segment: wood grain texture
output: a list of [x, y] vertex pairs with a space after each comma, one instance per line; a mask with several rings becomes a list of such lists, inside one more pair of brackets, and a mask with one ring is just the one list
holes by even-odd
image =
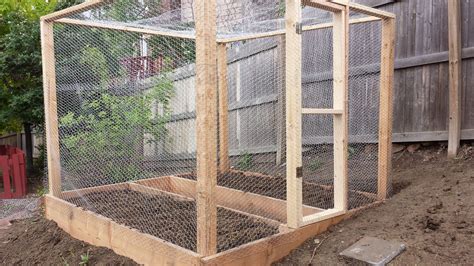
[[448, 20], [449, 50], [449, 125], [448, 148], [448, 157], [452, 158], [456, 157], [459, 149], [461, 129], [461, 101], [462, 81], [461, 77], [462, 71], [462, 58], [461, 51], [462, 47], [461, 38], [461, 9], [460, 0], [452, 0], [448, 2]]
[[342, 111], [340, 115], [333, 115], [333, 131], [334, 141], [333, 146], [334, 168], [334, 209], [341, 211], [346, 211], [348, 207], [348, 129], [348, 98], [349, 80], [348, 76], [349, 60], [349, 9], [347, 8], [343, 11], [332, 14], [334, 23], [333, 32], [333, 109]]
[[41, 20], [47, 22], [51, 22], [55, 20], [59, 19], [78, 13], [84, 12], [105, 4], [104, 0], [90, 0], [83, 3], [66, 8], [62, 10], [58, 11], [52, 13], [41, 17]]
[[198, 253], [204, 256], [215, 254], [217, 250], [217, 207], [216, 202], [217, 168], [218, 130], [217, 100], [217, 55], [216, 30], [216, 0], [201, 0], [195, 2], [196, 46], [196, 133], [197, 169], [197, 195], [196, 199], [197, 205], [197, 249]]
[[302, 45], [302, 36], [296, 32], [297, 24], [301, 22], [302, 15], [301, 4], [301, 0], [286, 0], [286, 13], [285, 17], [286, 27], [286, 74], [285, 78], [286, 84], [286, 137], [287, 147], [286, 151], [287, 159], [286, 171], [287, 187], [287, 223], [290, 228], [298, 228], [302, 220], [302, 179], [297, 176], [297, 169], [302, 167], [302, 144], [301, 140], [302, 122], [302, 116], [301, 111], [302, 107], [301, 80], [301, 71], [302, 57], [301, 53]]
[[91, 244], [109, 248], [118, 254], [132, 259], [139, 264], [148, 265], [200, 265], [200, 256], [196, 253], [150, 235], [142, 233], [136, 230], [117, 223], [105, 217], [78, 207], [70, 203], [55, 197], [47, 195], [45, 198], [45, 215], [47, 219], [54, 220], [58, 225], [62, 229], [73, 237]]
[[218, 61], [218, 80], [219, 96], [218, 94], [219, 102], [218, 112], [219, 116], [219, 168], [220, 172], [225, 172], [230, 169], [229, 150], [229, 140], [228, 103], [228, 94], [227, 75], [228, 71], [227, 62], [227, 51], [226, 44], [219, 44], [217, 53], [218, 55], [217, 59]]
[[386, 19], [382, 21], [382, 40], [381, 63], [380, 86], [379, 127], [378, 169], [378, 183], [377, 194], [379, 200], [384, 200], [388, 194], [389, 178], [391, 170], [392, 154], [392, 136], [393, 114], [393, 89], [394, 67], [395, 41], [395, 19]]
[[60, 160], [59, 137], [57, 105], [56, 77], [55, 68], [54, 42], [53, 23], [43, 21], [40, 22], [41, 32], [42, 66], [43, 70], [43, 88], [45, 112], [45, 127], [46, 139], [49, 193], [54, 196], [61, 194], [61, 169]]

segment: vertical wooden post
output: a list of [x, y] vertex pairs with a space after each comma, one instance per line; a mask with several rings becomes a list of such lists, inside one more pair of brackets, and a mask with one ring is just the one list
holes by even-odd
[[228, 93], [227, 72], [228, 68], [227, 63], [227, 51], [225, 42], [218, 45], [218, 59], [217, 57], [218, 65], [218, 78], [219, 96], [218, 94], [219, 102], [219, 107], [218, 111], [219, 115], [219, 168], [220, 172], [226, 172], [230, 169], [229, 154], [229, 142], [228, 135], [229, 137], [228, 112]]
[[334, 208], [340, 210], [347, 210], [348, 206], [348, 115], [348, 55], [349, 51], [348, 44], [349, 10], [347, 5], [345, 11], [335, 12], [333, 16], [333, 77], [333, 109], [343, 110], [342, 114], [333, 115], [334, 145]]
[[290, 228], [297, 228], [301, 225], [302, 219], [302, 176], [300, 175], [302, 170], [302, 157], [301, 124], [302, 116], [301, 111], [302, 107], [301, 90], [301, 59], [302, 39], [301, 32], [299, 30], [301, 19], [301, 0], [286, 0], [286, 12], [285, 16], [286, 26], [286, 101], [286, 112], [287, 160], [286, 174], [287, 180], [287, 223]]
[[448, 15], [449, 49], [449, 125], [448, 148], [448, 157], [451, 158], [456, 157], [460, 146], [461, 124], [461, 71], [462, 59], [461, 51], [462, 47], [461, 40], [461, 25], [460, 4], [460, 0], [450, 0], [448, 3]]
[[276, 154], [276, 165], [278, 166], [282, 164], [285, 160], [286, 156], [286, 141], [285, 110], [286, 106], [285, 91], [285, 42], [285, 36], [283, 35], [278, 37], [278, 44], [276, 56], [276, 61], [278, 65], [277, 70], [277, 84], [278, 100], [276, 114]]
[[215, 254], [217, 247], [217, 213], [215, 196], [217, 179], [217, 152], [218, 146], [217, 123], [218, 119], [217, 114], [217, 59], [216, 54], [217, 50], [216, 37], [216, 0], [196, 0], [195, 5], [196, 47], [196, 124], [197, 162], [197, 193], [196, 197], [197, 211], [197, 252], [204, 256]]
[[387, 196], [387, 185], [391, 170], [392, 150], [393, 98], [394, 61], [395, 45], [395, 19], [386, 18], [382, 20], [381, 66], [380, 79], [379, 121], [379, 137], [378, 160], [378, 200], [384, 200]]
[[46, 136], [47, 158], [48, 175], [49, 185], [49, 193], [54, 196], [59, 196], [61, 192], [61, 176], [60, 159], [59, 138], [58, 127], [57, 104], [56, 87], [55, 64], [54, 46], [53, 23], [42, 20], [40, 23], [41, 31], [42, 62], [43, 74], [44, 103], [45, 109], [45, 130]]

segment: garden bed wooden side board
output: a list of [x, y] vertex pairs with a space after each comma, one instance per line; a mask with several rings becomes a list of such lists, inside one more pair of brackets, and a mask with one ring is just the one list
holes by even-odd
[[[262, 219], [271, 225], [280, 224], [279, 233], [210, 256], [204, 256], [161, 239], [121, 224], [119, 224], [108, 218], [76, 206], [69, 202], [51, 195], [44, 196], [46, 218], [55, 221], [58, 226], [75, 238], [94, 245], [110, 248], [116, 253], [130, 258], [141, 264], [151, 265], [268, 265], [282, 258], [308, 239], [325, 231], [331, 226], [352, 215], [356, 210], [319, 222], [295, 229], [289, 229], [283, 222], [271, 219], [273, 217], [280, 219], [284, 218], [285, 201], [250, 193], [218, 186], [220, 191], [217, 195], [228, 193], [233, 196], [217, 199], [217, 205]], [[188, 199], [193, 199], [195, 181], [172, 176], [166, 176], [132, 182], [79, 189], [62, 192], [60, 196], [65, 199], [73, 198], [95, 192], [118, 191], [128, 189], [150, 194], [166, 194]], [[317, 208], [306, 206], [308, 213], [321, 211]], [[262, 210], [268, 210], [263, 216]]]

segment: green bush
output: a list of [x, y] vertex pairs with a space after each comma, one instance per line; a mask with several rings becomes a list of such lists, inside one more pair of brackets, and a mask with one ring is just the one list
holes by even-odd
[[[62, 135], [62, 144], [67, 149], [69, 166], [73, 171], [78, 172], [89, 171], [90, 166], [97, 166], [100, 161], [100, 169], [94, 169], [95, 173], [107, 178], [111, 177], [114, 181], [119, 182], [137, 179], [141, 171], [140, 166], [143, 156], [141, 150], [144, 144], [144, 134], [152, 136], [147, 142], [157, 142], [163, 139], [166, 134], [165, 126], [171, 114], [169, 103], [173, 93], [173, 86], [172, 81], [164, 76], [155, 79], [156, 85], [147, 92], [134, 95], [115, 95], [104, 89], [97, 95], [84, 102], [81, 113], [70, 112], [60, 118], [60, 126], [70, 133]], [[164, 111], [159, 115], [152, 112], [155, 103], [161, 105]]]

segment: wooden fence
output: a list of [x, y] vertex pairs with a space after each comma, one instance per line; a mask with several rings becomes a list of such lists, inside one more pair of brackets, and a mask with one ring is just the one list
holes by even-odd
[[[394, 94], [394, 141], [436, 141], [448, 139], [449, 101], [448, 28], [448, 0], [358, 0], [357, 2], [374, 6], [394, 13], [397, 17], [396, 50]], [[462, 108], [461, 133], [461, 139], [474, 139], [474, 91], [474, 59], [474, 0], [461, 0], [462, 69], [462, 89], [461, 104]]]
[[[359, 0], [355, 2], [396, 13], [397, 19], [396, 56], [395, 66], [393, 142], [430, 141], [439, 141], [448, 139], [448, 46], [448, 21], [447, 0]], [[283, 83], [281, 64], [281, 41], [276, 37], [270, 39], [250, 42], [237, 48], [230, 48], [228, 53], [229, 69], [229, 102], [230, 144], [231, 154], [271, 152], [281, 150], [284, 138], [281, 125], [283, 119], [281, 99], [278, 94]], [[363, 117], [351, 120], [350, 135], [353, 142], [372, 142], [376, 140], [377, 126], [363, 123], [377, 113], [376, 90], [368, 88], [377, 86], [379, 64], [373, 60], [377, 56], [369, 56], [352, 66], [352, 74], [357, 75], [364, 72], [365, 84], [359, 84], [351, 87], [350, 97], [360, 100], [350, 106], [350, 113], [360, 113], [363, 109]], [[474, 1], [461, 0], [463, 57], [462, 72], [462, 139], [474, 139], [474, 88], [474, 75], [469, 74], [474, 71], [474, 33], [474, 19]], [[181, 132], [175, 144], [168, 145], [168, 149], [183, 155], [194, 152], [194, 78], [192, 74], [179, 82], [184, 85], [177, 92], [189, 95], [185, 113], [175, 113], [174, 132]], [[317, 102], [318, 98], [312, 96], [311, 87], [328, 81], [332, 78], [324, 74], [330, 69], [308, 62], [308, 56], [303, 56], [306, 65], [314, 66], [313, 73], [303, 73], [303, 101]], [[307, 145], [331, 141], [330, 130], [310, 129], [303, 133], [303, 143]], [[324, 37], [324, 32], [320, 31], [307, 39], [314, 45], [305, 45], [302, 55], [314, 53], [313, 47], [326, 47], [330, 41]], [[357, 34], [352, 34], [353, 41], [370, 48], [363, 38], [357, 40]], [[370, 26], [368, 30], [375, 34], [378, 26]], [[358, 29], [351, 26], [352, 32], [368, 31], [362, 28]], [[371, 51], [377, 53], [377, 49], [358, 49], [362, 51]], [[372, 46], [376, 47], [377, 40], [373, 40]], [[182, 99], [184, 95], [176, 97]]]

